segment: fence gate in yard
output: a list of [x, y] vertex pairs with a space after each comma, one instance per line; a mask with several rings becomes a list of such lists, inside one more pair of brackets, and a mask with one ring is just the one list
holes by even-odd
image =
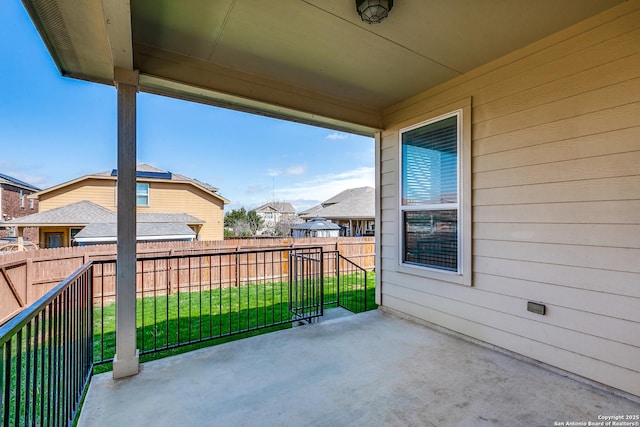
[[289, 293], [288, 297], [289, 305], [289, 309], [296, 320], [309, 320], [323, 315], [323, 253], [322, 248], [300, 248], [289, 251]]

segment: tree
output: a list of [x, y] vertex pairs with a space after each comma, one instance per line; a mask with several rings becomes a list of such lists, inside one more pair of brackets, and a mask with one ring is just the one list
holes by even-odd
[[[225, 213], [224, 222], [225, 229], [232, 232], [232, 236], [248, 237], [255, 236], [257, 231], [263, 226], [263, 219], [253, 210], [247, 212], [245, 208], [243, 207], [239, 209], [235, 209], [230, 212]], [[224, 233], [227, 235], [231, 233]]]
[[255, 210], [252, 210], [247, 213], [247, 220], [251, 234], [252, 235], [256, 235], [257, 231], [263, 227], [263, 219], [257, 214]]
[[302, 222], [299, 218], [284, 218], [277, 222], [271, 231], [273, 236], [283, 237], [286, 236], [291, 236], [292, 227]]

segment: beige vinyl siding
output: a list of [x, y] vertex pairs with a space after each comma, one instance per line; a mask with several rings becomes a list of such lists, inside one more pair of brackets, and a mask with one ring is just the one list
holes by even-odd
[[[381, 141], [380, 168], [381, 299], [383, 305], [639, 396], [640, 388], [640, 1], [630, 1], [388, 109]], [[398, 247], [399, 163], [398, 130], [445, 106], [471, 96], [472, 100], [473, 284], [467, 287], [400, 272]], [[545, 303], [548, 313], [543, 316], [526, 311], [527, 300]]]
[[[149, 183], [149, 206], [137, 206], [137, 212], [164, 213], [186, 213], [206, 222], [200, 230], [199, 236], [200, 240], [223, 240], [223, 215], [224, 205], [221, 199], [188, 183], [172, 181], [168, 182], [156, 180], [142, 181], [137, 181]], [[114, 211], [117, 209], [116, 202], [116, 179], [98, 179], [90, 178], [79, 181], [44, 194], [40, 198], [40, 211], [45, 211], [79, 201], [88, 200]]]
[[80, 201], [85, 200], [91, 201], [108, 209], [115, 210], [115, 191], [116, 181], [111, 179], [98, 179], [88, 178], [43, 194], [39, 198], [39, 211], [42, 212]]
[[170, 213], [187, 213], [205, 222], [200, 231], [200, 240], [223, 240], [223, 202], [218, 198], [189, 184], [183, 183], [152, 181], [149, 188], [149, 206], [138, 207], [138, 212]]

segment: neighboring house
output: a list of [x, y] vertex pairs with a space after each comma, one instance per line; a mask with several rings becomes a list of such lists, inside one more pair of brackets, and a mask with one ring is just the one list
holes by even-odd
[[[137, 177], [137, 194], [138, 241], [159, 240], [223, 240], [223, 208], [228, 201], [217, 193], [218, 189], [191, 178], [143, 164], [138, 166]], [[40, 201], [40, 213], [9, 221], [19, 229], [29, 226], [36, 226], [40, 228], [39, 238], [40, 246], [45, 248], [95, 243], [115, 242], [117, 170], [113, 170], [81, 177], [35, 193], [31, 197]]]
[[[176, 13], [157, 13], [155, 2], [118, 2], [117, 15], [99, 7], [73, 8], [64, 0], [23, 1], [61, 74], [103, 84], [111, 81], [118, 89], [118, 113], [133, 118], [139, 107], [131, 93], [143, 91], [371, 136], [375, 141], [376, 219], [376, 301], [382, 309], [408, 316], [640, 397], [640, 149], [640, 0], [523, 1], [399, 1], [387, 21], [376, 25], [362, 23], [352, 7], [343, 1], [203, 2], [196, 8], [171, 1]], [[135, 120], [119, 121], [120, 141], [135, 149]], [[135, 335], [135, 321], [119, 325], [118, 333]], [[242, 157], [223, 159], [246, 169]], [[118, 351], [135, 356], [135, 349], [122, 344]], [[134, 284], [122, 282], [126, 299]], [[325, 151], [317, 155], [321, 162], [332, 161]], [[134, 307], [123, 319], [135, 319]], [[131, 356], [120, 366], [138, 362]]]
[[[3, 226], [2, 222], [18, 218], [38, 212], [39, 206], [39, 201], [27, 198], [32, 194], [41, 190], [40, 189], [25, 182], [4, 174], [0, 174], [0, 238], [15, 237], [15, 230], [9, 226]], [[25, 238], [34, 242], [38, 242], [38, 232], [37, 228], [30, 228], [25, 230], [24, 235]]]
[[[41, 231], [41, 247], [48, 248], [82, 245], [116, 243], [116, 212], [86, 200], [83, 200], [46, 211], [13, 220], [11, 223], [18, 228], [38, 225]], [[137, 241], [191, 241], [196, 239], [197, 231], [205, 222], [190, 215], [182, 213], [137, 213]]]
[[[192, 241], [196, 239], [197, 235], [196, 230], [200, 228], [204, 223], [199, 219], [184, 213], [164, 213], [160, 214], [152, 213], [138, 213], [136, 228], [137, 241], [141, 242], [162, 241]], [[117, 228], [114, 214], [114, 220], [106, 223], [90, 223], [75, 235], [74, 240], [78, 245], [83, 245], [113, 243], [117, 242]]]
[[375, 233], [375, 189], [371, 187], [360, 187], [346, 190], [321, 203], [321, 204], [299, 214], [300, 218], [307, 220], [314, 218], [318, 216], [329, 220], [339, 225], [342, 229], [345, 236], [373, 236]]
[[290, 203], [282, 202], [270, 202], [257, 207], [259, 208], [254, 209], [256, 213], [263, 221], [263, 228], [259, 230], [259, 234], [272, 234], [276, 231], [277, 227], [284, 223], [287, 224], [293, 222], [297, 219], [295, 208]]

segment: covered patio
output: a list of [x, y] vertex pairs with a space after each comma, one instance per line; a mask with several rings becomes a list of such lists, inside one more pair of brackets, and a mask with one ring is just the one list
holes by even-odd
[[113, 381], [109, 372], [93, 377], [79, 420], [79, 427], [207, 425], [228, 426], [503, 426], [555, 426], [554, 422], [602, 422], [604, 416], [639, 413], [640, 405], [611, 393], [508, 355], [382, 311], [376, 310], [241, 340], [143, 364], [139, 376]]
[[[140, 425], [155, 415], [159, 424], [209, 418], [211, 424], [346, 424], [471, 425], [492, 424], [549, 425], [556, 422], [600, 421], [598, 415], [639, 414], [640, 380], [640, 192], [640, 0], [397, 1], [387, 20], [371, 26], [361, 21], [351, 0], [237, 0], [205, 1], [91, 0], [78, 7], [75, 0], [23, 1], [62, 75], [116, 86], [118, 101], [118, 242], [116, 348], [113, 375], [94, 378], [82, 415], [82, 425], [94, 423]], [[131, 379], [140, 369], [136, 339], [135, 269], [136, 95], [140, 91], [371, 136], [375, 142], [376, 303], [387, 309], [421, 320], [616, 390], [628, 400], [379, 312], [234, 343], [143, 366], [142, 375]]]

